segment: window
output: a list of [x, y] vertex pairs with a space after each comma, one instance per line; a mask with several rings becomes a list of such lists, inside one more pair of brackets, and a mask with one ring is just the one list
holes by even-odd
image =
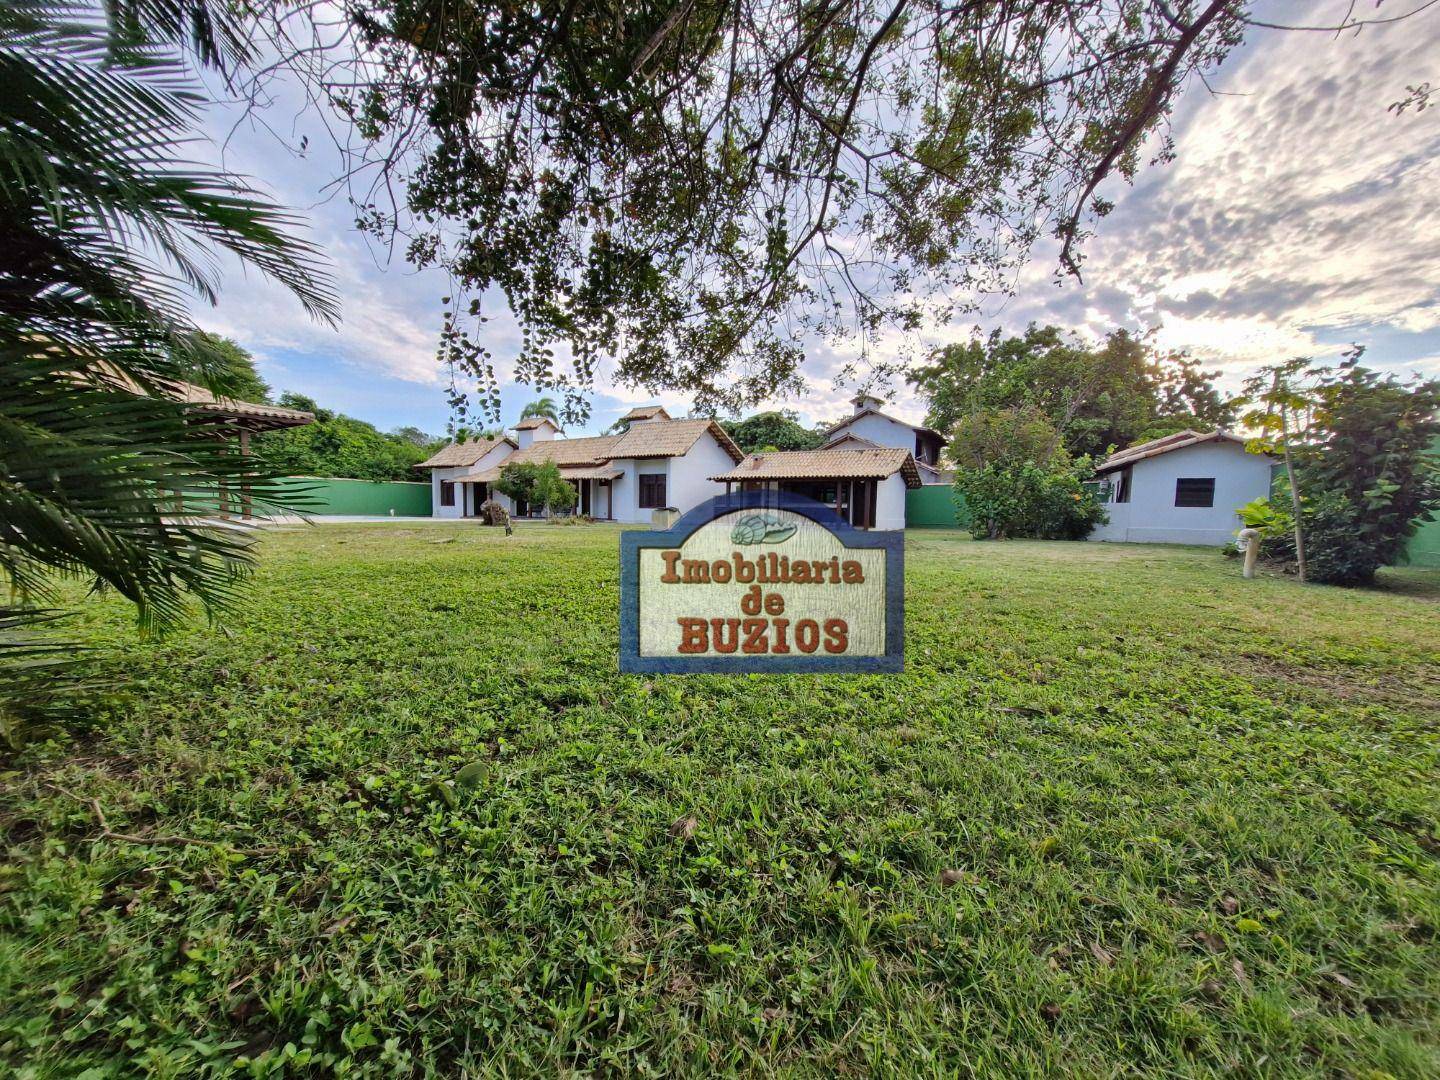
[[639, 484], [639, 508], [660, 508], [666, 506], [666, 474], [640, 474], [638, 478]]
[[442, 480], [440, 483], [440, 505], [443, 507], [453, 507], [455, 504], [455, 482]]
[[1214, 503], [1215, 478], [1178, 478], [1176, 482], [1175, 507], [1212, 507]]
[[1115, 503], [1129, 503], [1132, 477], [1132, 467], [1126, 467], [1122, 470], [1114, 499]]

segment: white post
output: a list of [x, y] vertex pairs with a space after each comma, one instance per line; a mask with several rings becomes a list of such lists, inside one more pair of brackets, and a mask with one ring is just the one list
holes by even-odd
[[1258, 558], [1261, 530], [1253, 528], [1246, 528], [1239, 531], [1239, 538], [1245, 542], [1244, 562], [1242, 574], [1243, 578], [1250, 579], [1254, 577], [1256, 563]]

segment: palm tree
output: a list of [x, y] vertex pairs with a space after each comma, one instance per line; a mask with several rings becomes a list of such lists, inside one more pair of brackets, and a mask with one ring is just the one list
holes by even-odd
[[[207, 522], [217, 489], [245, 478], [257, 503], [274, 505], [280, 496], [256, 458], [242, 459], [176, 397], [177, 382], [198, 380], [222, 389], [229, 368], [226, 356], [188, 319], [186, 293], [214, 302], [218, 286], [212, 252], [219, 248], [283, 284], [319, 319], [335, 318], [335, 296], [314, 271], [319, 253], [290, 234], [296, 219], [265, 201], [238, 178], [180, 159], [203, 99], [184, 71], [184, 51], [227, 71], [246, 60], [245, 35], [225, 0], [115, 0], [100, 11], [75, 0], [8, 0], [0, 9], [0, 162], [6, 178], [0, 189], [0, 430], [0, 578], [9, 578], [11, 600], [0, 611], [0, 662], [34, 663], [36, 645], [23, 634], [47, 619], [57, 574], [83, 577], [133, 600], [142, 628], [165, 629], [182, 618], [192, 595], [214, 616], [229, 608], [253, 562], [249, 535]], [[17, 685], [0, 669], [0, 722], [13, 725]]]
[[547, 396], [535, 400], [524, 406], [520, 415], [521, 420], [533, 417], [541, 417], [548, 418], [558, 426], [559, 422], [558, 406], [554, 400]]

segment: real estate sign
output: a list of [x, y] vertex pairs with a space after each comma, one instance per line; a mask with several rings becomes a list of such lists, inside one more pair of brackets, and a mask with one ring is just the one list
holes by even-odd
[[670, 530], [623, 533], [621, 539], [621, 670], [629, 672], [897, 672], [903, 665], [903, 534], [852, 529], [830, 508], [810, 499], [771, 492], [753, 492], [713, 499], [689, 512]]

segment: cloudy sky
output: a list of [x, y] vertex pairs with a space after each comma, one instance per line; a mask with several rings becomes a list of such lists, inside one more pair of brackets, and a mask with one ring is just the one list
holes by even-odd
[[[1222, 370], [1232, 388], [1258, 364], [1299, 354], [1325, 355], [1362, 341], [1373, 367], [1440, 376], [1440, 108], [1396, 115], [1386, 109], [1412, 85], [1440, 77], [1439, 7], [1395, 25], [1367, 28], [1359, 36], [1255, 30], [1209, 86], [1192, 86], [1174, 118], [1177, 160], [1142, 173], [1134, 187], [1105, 192], [1118, 203], [1088, 245], [1083, 282], [1055, 283], [1051, 252], [1040, 250], [1012, 296], [987, 299], [972, 319], [924, 332], [922, 346], [967, 338], [975, 326], [1020, 331], [1030, 321], [1051, 322], [1093, 336], [1117, 326], [1154, 331], [1161, 347], [1189, 350]], [[237, 339], [254, 353], [267, 381], [388, 429], [409, 423], [438, 434], [449, 419], [441, 371], [433, 358], [444, 277], [418, 273], [355, 233], [345, 202], [322, 194], [335, 162], [321, 150], [297, 159], [268, 132], [235, 124], [236, 115], [217, 108], [207, 121], [217, 160], [260, 181], [279, 201], [304, 210], [332, 262], [343, 305], [343, 324], [337, 331], [311, 323], [289, 295], [261, 279], [230, 272], [220, 307], [195, 311], [200, 324]], [[817, 347], [807, 359], [808, 394], [782, 404], [814, 423], [841, 413], [852, 390], [834, 385], [834, 373], [860, 351]], [[1349, 0], [1265, 0], [1254, 12], [1260, 20], [1319, 25], [1340, 21]], [[655, 399], [603, 382], [596, 389], [588, 432], [599, 431], [633, 405]], [[291, 140], [309, 134], [313, 146], [325, 145], [317, 121], [290, 115], [265, 117]], [[924, 407], [903, 384], [887, 387], [894, 412], [919, 420]], [[532, 390], [511, 384], [503, 389], [504, 422], [513, 423]], [[513, 330], [494, 323], [493, 352], [502, 357]], [[1387, 0], [1381, 14], [1408, 10], [1421, 0]], [[661, 398], [678, 416], [690, 403]]]

